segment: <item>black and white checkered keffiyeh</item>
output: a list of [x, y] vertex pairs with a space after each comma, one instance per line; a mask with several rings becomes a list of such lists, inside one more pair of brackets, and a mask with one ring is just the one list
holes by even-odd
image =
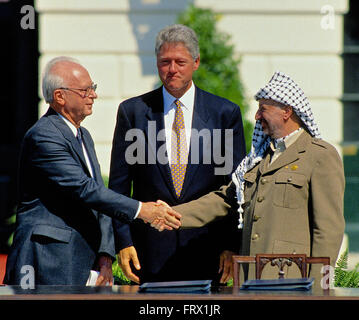
[[[318, 127], [314, 120], [313, 114], [308, 100], [301, 88], [288, 76], [282, 72], [276, 71], [267, 85], [259, 90], [254, 97], [257, 101], [260, 99], [270, 99], [283, 104], [291, 106], [296, 114], [298, 115], [312, 136], [316, 138], [321, 138]], [[238, 228], [243, 228], [243, 210], [242, 205], [244, 202], [244, 174], [251, 169], [262, 160], [265, 153], [270, 144], [271, 138], [263, 132], [262, 126], [259, 120], [255, 124], [254, 132], [253, 132], [251, 149], [249, 153], [242, 161], [232, 175], [232, 181], [236, 184], [237, 200], [239, 207], [239, 223]]]

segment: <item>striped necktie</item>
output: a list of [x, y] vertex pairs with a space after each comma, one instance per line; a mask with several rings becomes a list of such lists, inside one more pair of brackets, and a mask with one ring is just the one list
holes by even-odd
[[186, 171], [188, 153], [187, 152], [186, 134], [185, 129], [184, 118], [182, 109], [180, 101], [176, 99], [175, 104], [176, 106], [175, 117], [172, 128], [171, 147], [171, 168], [172, 178], [177, 197], [179, 198], [181, 193]]

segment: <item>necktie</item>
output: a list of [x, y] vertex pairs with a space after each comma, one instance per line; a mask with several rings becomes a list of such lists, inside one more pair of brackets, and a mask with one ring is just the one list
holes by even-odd
[[271, 164], [284, 152], [286, 148], [285, 143], [284, 141], [280, 141], [275, 144], [274, 143], [275, 149], [273, 151], [269, 164]]
[[82, 149], [82, 134], [80, 128], [77, 129], [77, 134], [76, 138], [79, 143], [81, 147], [81, 151]]
[[82, 137], [82, 133], [80, 128], [77, 129], [77, 134], [76, 138], [80, 145], [82, 152], [83, 150], [83, 154], [85, 157], [86, 163], [92, 177], [93, 177], [94, 172], [93, 170], [94, 167], [92, 162], [88, 154], [85, 146], [83, 143]]
[[176, 100], [175, 102], [176, 106], [175, 117], [172, 128], [171, 149], [171, 168], [172, 178], [177, 197], [179, 198], [181, 193], [182, 188], [186, 171], [188, 153], [187, 155], [187, 148], [185, 128], [183, 113], [180, 101]]
[[268, 168], [270, 164], [271, 159], [273, 155], [273, 151], [271, 147], [269, 147], [268, 153], [266, 155], [263, 159], [261, 163], [262, 168], [261, 170], [262, 172], [268, 169]]

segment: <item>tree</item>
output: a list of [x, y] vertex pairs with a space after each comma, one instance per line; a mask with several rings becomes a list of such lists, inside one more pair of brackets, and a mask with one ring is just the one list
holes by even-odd
[[234, 46], [229, 44], [230, 36], [217, 30], [217, 22], [221, 17], [209, 9], [197, 8], [192, 4], [183, 12], [178, 16], [177, 23], [186, 25], [194, 30], [198, 37], [200, 52], [200, 64], [199, 69], [193, 74], [193, 79], [197, 86], [216, 95], [226, 98], [240, 106], [242, 113], [247, 152], [250, 150], [253, 125], [245, 116], [249, 107], [244, 96], [244, 89], [241, 82], [238, 67], [241, 59], [235, 57]]

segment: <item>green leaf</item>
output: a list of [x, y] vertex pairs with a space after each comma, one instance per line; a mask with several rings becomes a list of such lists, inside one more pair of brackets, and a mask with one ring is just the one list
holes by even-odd
[[131, 282], [124, 274], [121, 268], [118, 263], [118, 258], [116, 255], [116, 261], [113, 262], [112, 267], [112, 271], [114, 278], [114, 283], [120, 285], [127, 285], [131, 283]]
[[334, 273], [334, 286], [337, 287], [350, 287], [355, 288], [359, 287], [359, 263], [357, 264], [353, 270], [347, 270], [348, 268], [348, 249], [346, 249], [343, 253], [338, 260], [337, 265], [335, 268]]

